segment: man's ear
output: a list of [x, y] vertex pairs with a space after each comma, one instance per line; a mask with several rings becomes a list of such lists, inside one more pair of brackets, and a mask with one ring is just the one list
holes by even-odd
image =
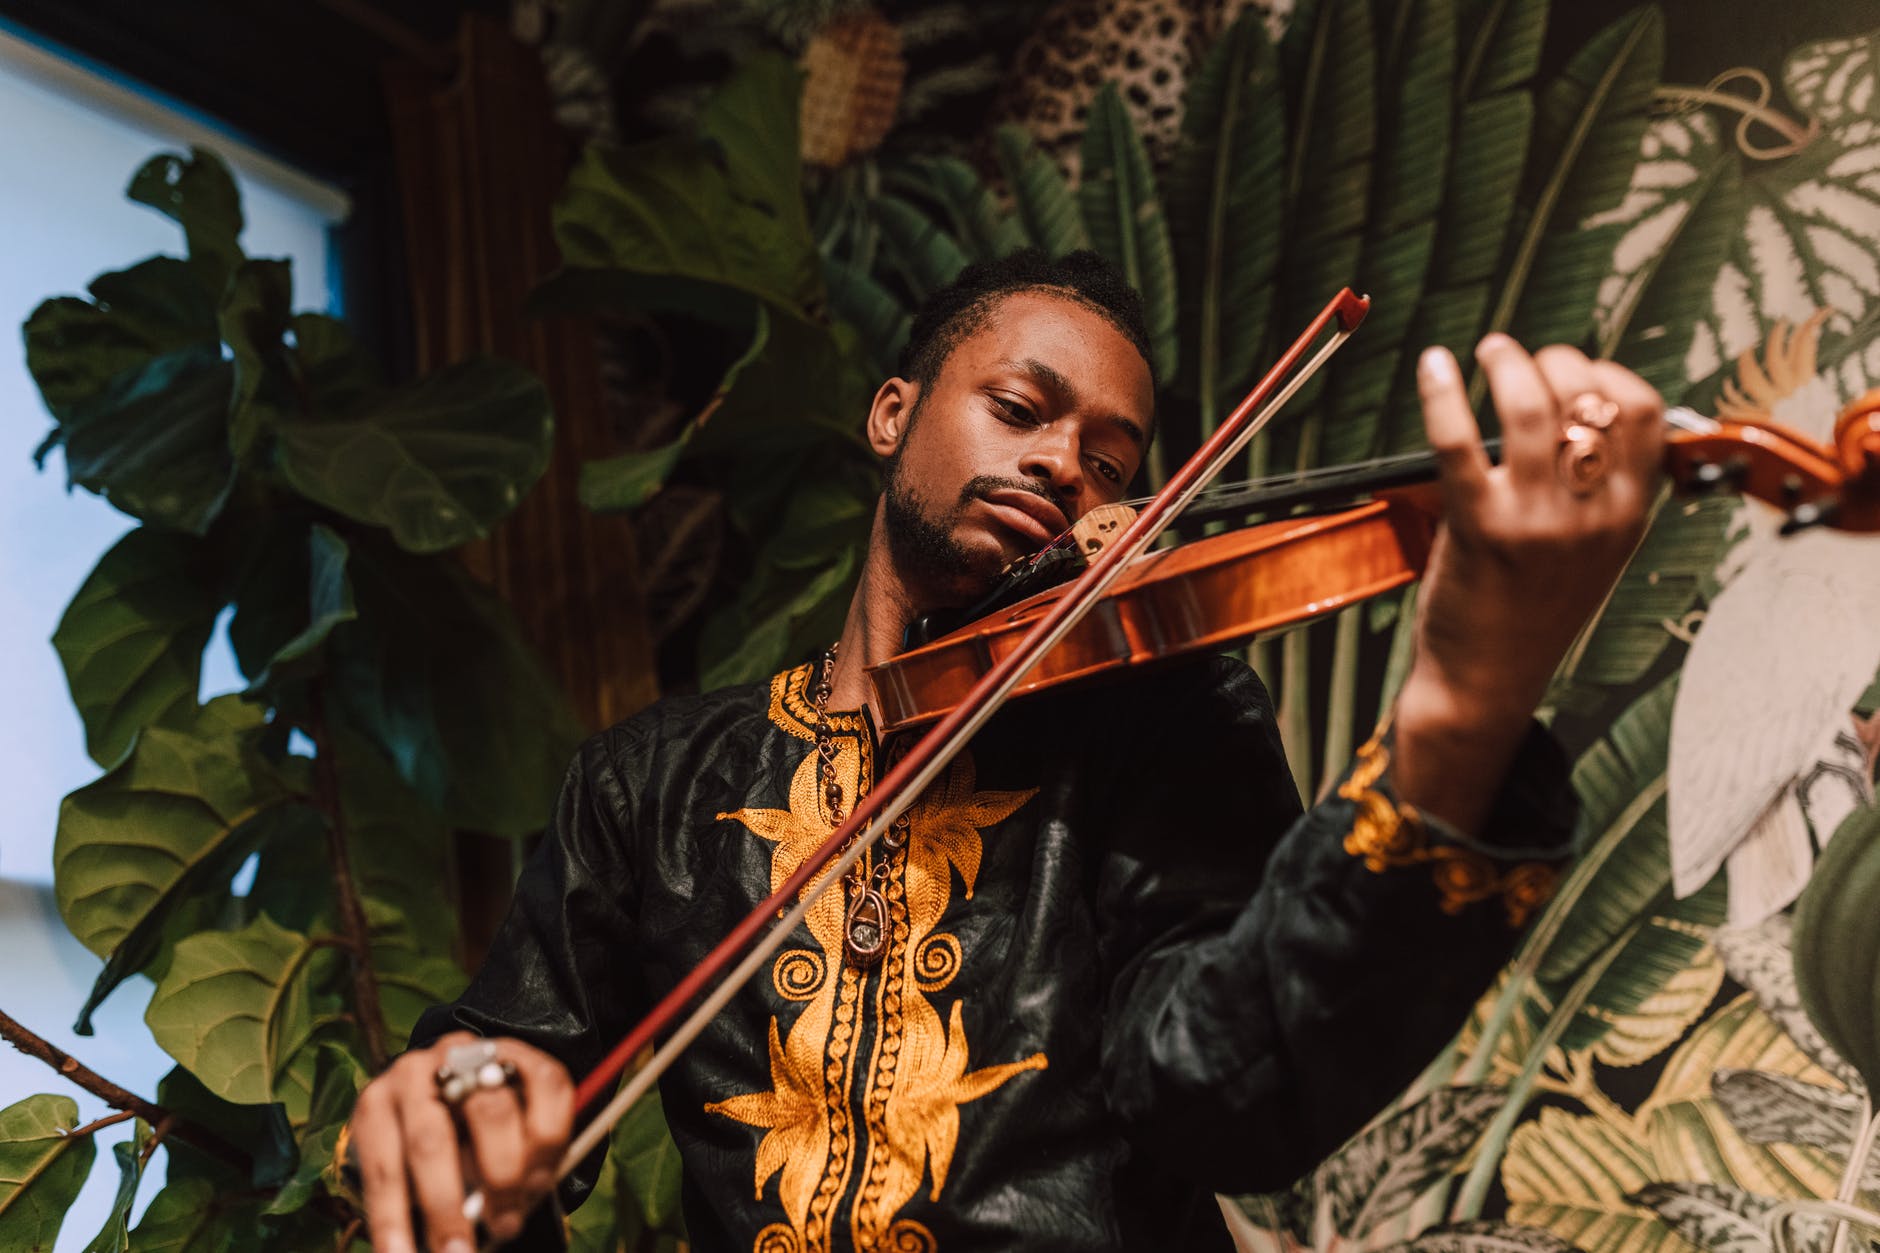
[[895, 377], [884, 381], [875, 395], [867, 418], [866, 431], [869, 443], [878, 456], [885, 458], [894, 454], [900, 446], [919, 393], [919, 384], [900, 377]]

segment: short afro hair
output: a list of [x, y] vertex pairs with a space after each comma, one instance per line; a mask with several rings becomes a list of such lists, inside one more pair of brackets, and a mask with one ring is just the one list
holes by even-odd
[[924, 392], [937, 379], [947, 358], [961, 342], [984, 327], [998, 304], [1007, 296], [1028, 291], [1043, 291], [1072, 300], [1105, 318], [1134, 345], [1150, 372], [1152, 388], [1158, 387], [1148, 329], [1139, 294], [1113, 266], [1092, 250], [1079, 250], [1055, 259], [1039, 248], [1029, 246], [994, 260], [977, 262], [965, 267], [951, 283], [931, 294], [914, 319], [899, 361], [899, 374], [919, 384]]

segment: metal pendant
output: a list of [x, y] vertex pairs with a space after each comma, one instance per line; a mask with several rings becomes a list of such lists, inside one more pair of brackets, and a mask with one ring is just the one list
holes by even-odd
[[863, 887], [853, 894], [844, 920], [844, 951], [847, 964], [857, 969], [871, 969], [879, 962], [885, 949], [888, 929], [888, 913], [885, 900], [871, 885]]

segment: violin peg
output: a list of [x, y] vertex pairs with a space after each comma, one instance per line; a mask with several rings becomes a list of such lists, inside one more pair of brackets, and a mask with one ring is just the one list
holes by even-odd
[[1693, 466], [1692, 482], [1701, 490], [1720, 490], [1725, 480], [1725, 472], [1723, 466], [1718, 463], [1710, 461], [1700, 461]]
[[1785, 537], [1813, 527], [1831, 524], [1840, 509], [1838, 500], [1830, 497], [1822, 500], [1802, 503], [1793, 509], [1778, 532]]

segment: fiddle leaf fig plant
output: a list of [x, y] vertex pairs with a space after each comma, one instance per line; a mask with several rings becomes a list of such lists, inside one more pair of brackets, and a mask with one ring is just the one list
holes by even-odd
[[[133, 1231], [123, 1197], [94, 1248], [242, 1245], [330, 1249], [355, 1216], [329, 1181], [335, 1135], [359, 1086], [402, 1047], [421, 1009], [461, 989], [443, 835], [453, 827], [518, 838], [540, 827], [581, 727], [501, 603], [467, 574], [450, 550], [491, 532], [545, 469], [554, 423], [543, 385], [515, 363], [477, 358], [401, 384], [389, 381], [334, 317], [292, 310], [290, 263], [245, 255], [239, 192], [220, 159], [200, 150], [154, 157], [133, 176], [129, 195], [177, 221], [186, 250], [96, 277], [85, 295], [46, 300], [24, 325], [28, 365], [53, 423], [37, 457], [62, 453], [69, 483], [103, 497], [136, 523], [98, 562], [63, 616], [53, 640], [100, 777], [65, 798], [54, 847], [55, 900], [68, 927], [104, 964], [76, 1019], [86, 1034], [96, 1007], [141, 973], [155, 984], [145, 1021], [177, 1066], [155, 1095], [152, 1131], [135, 1142], [126, 1188], [157, 1141], [170, 1148], [168, 1180]], [[93, 1159], [95, 1127], [75, 1128], [68, 1097], [37, 1096], [0, 1113], [0, 1161], [18, 1161], [18, 1188], [0, 1192], [0, 1243], [46, 1247]], [[222, 619], [245, 689], [199, 703], [203, 656]]]

